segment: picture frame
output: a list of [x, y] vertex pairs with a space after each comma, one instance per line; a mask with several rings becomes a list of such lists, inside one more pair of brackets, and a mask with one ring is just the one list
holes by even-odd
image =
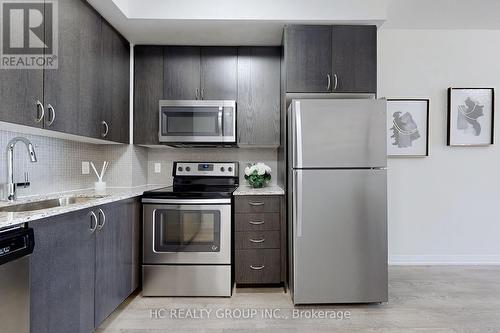
[[448, 90], [448, 99], [447, 146], [489, 146], [494, 144], [494, 88], [458, 88], [450, 87]]
[[430, 100], [423, 98], [413, 98], [399, 99], [387, 99], [387, 151], [388, 157], [425, 157], [429, 156], [429, 118]]

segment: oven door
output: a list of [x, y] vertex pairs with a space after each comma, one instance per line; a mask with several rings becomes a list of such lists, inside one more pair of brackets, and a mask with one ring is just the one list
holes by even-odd
[[235, 101], [160, 101], [159, 130], [159, 141], [165, 143], [236, 143], [236, 119], [235, 114], [236, 106]]
[[144, 203], [143, 260], [143, 264], [231, 264], [231, 204], [210, 204], [196, 203], [185, 203], [191, 200], [170, 200], [171, 203], [176, 201], [180, 203], [157, 204]]

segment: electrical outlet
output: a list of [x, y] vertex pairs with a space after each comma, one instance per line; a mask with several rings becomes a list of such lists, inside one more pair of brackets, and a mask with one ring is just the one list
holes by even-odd
[[157, 173], [161, 173], [161, 163], [154, 163], [154, 172]]
[[85, 174], [90, 174], [90, 166], [88, 161], [82, 161], [82, 174], [87, 175]]

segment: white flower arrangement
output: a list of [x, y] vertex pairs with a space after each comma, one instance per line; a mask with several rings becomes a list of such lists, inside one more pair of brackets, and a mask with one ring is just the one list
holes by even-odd
[[267, 182], [271, 180], [271, 171], [272, 171], [270, 167], [263, 163], [260, 162], [255, 164], [247, 166], [244, 171], [245, 173], [245, 178], [249, 183], [252, 187], [259, 188], [263, 187]]

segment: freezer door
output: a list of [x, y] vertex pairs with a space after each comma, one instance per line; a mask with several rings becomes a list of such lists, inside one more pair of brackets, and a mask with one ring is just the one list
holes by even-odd
[[366, 303], [387, 301], [388, 294], [387, 248], [387, 219], [386, 170], [293, 170], [293, 209], [291, 225], [293, 236], [293, 280], [293, 299], [295, 304], [334, 303]]
[[291, 163], [293, 168], [330, 168], [383, 167], [387, 165], [386, 138], [386, 99], [342, 99], [338, 100], [326, 99], [301, 100], [293, 100], [288, 111], [290, 127], [289, 131], [291, 147]]

